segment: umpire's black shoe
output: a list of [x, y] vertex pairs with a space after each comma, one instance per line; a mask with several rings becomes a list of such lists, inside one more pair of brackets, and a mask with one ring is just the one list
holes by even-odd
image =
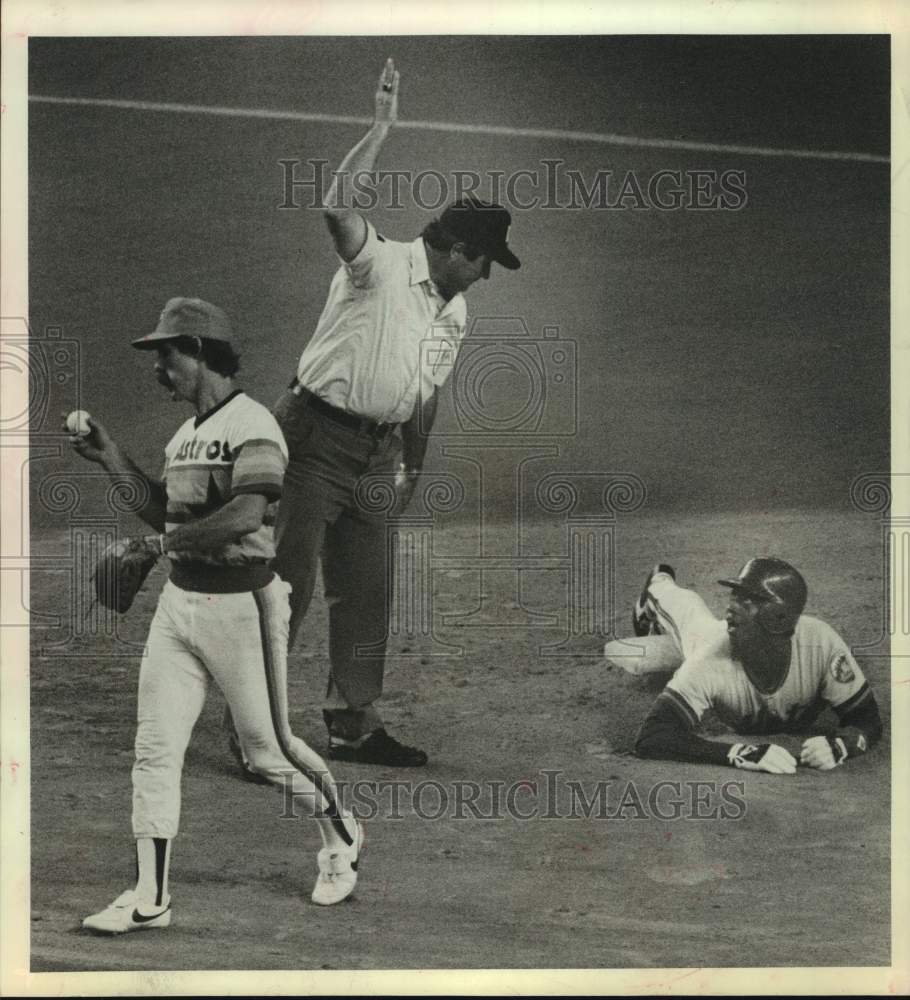
[[389, 735], [383, 727], [376, 730], [357, 744], [344, 743], [330, 737], [327, 755], [332, 760], [401, 767], [420, 767], [426, 765], [428, 758], [427, 754], [422, 750], [404, 745]]
[[640, 637], [652, 634], [662, 634], [662, 630], [656, 620], [654, 612], [649, 603], [649, 594], [648, 589], [654, 576], [659, 573], [665, 573], [675, 580], [675, 570], [667, 564], [656, 564], [649, 573], [639, 598], [633, 610], [632, 621], [634, 634]]

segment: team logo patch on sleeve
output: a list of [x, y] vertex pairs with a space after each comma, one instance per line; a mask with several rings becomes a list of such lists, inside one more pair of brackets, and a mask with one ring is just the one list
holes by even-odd
[[830, 669], [833, 676], [838, 682], [846, 684], [852, 682], [855, 678], [855, 673], [849, 661], [846, 653], [841, 653], [832, 661]]

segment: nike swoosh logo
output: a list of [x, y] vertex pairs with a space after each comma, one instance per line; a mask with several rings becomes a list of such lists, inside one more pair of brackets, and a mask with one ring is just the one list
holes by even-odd
[[131, 920], [136, 923], [145, 923], [156, 919], [166, 913], [169, 908], [169, 906], [160, 912], [152, 915], [143, 915], [136, 909], [134, 909]]

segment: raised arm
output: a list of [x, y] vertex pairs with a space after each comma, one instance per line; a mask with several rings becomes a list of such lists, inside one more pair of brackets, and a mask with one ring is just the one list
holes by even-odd
[[337, 169], [332, 183], [325, 197], [323, 211], [337, 253], [346, 262], [353, 260], [364, 246], [367, 231], [365, 219], [351, 206], [352, 178], [359, 174], [372, 172], [377, 157], [390, 129], [397, 119], [399, 75], [391, 58], [385, 64], [379, 79], [375, 96], [374, 122], [368, 132], [347, 155]]

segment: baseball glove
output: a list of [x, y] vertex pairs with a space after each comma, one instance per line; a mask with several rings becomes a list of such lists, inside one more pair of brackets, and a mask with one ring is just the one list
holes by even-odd
[[136, 595], [162, 552], [162, 548], [159, 536], [149, 536], [121, 540], [109, 545], [96, 564], [93, 575], [94, 588], [97, 599], [104, 606], [121, 613], [128, 612]]

